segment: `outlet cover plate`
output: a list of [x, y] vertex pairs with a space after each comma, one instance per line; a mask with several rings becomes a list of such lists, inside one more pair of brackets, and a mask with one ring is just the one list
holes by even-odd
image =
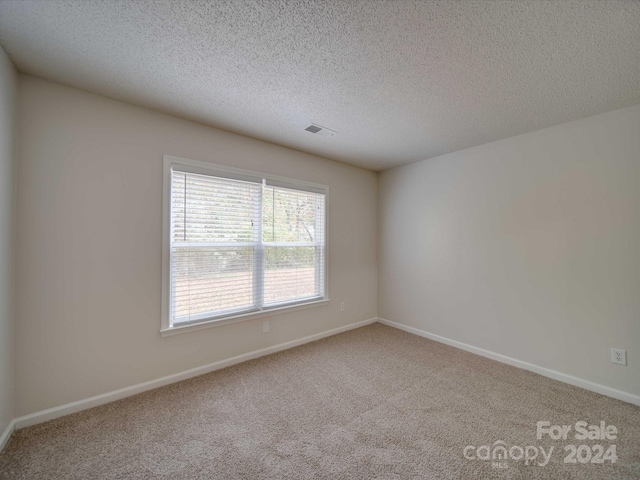
[[623, 365], [627, 366], [626, 355], [626, 350], [619, 349], [615, 348], [611, 348], [611, 362], [617, 364]]

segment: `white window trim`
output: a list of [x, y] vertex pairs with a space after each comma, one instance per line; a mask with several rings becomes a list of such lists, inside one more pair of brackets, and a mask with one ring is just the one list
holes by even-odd
[[[328, 242], [329, 186], [290, 178], [179, 157], [168, 155], [163, 155], [163, 208], [162, 249], [162, 314], [160, 336], [167, 336], [250, 320], [266, 316], [328, 304], [328, 280], [329, 274], [328, 269], [329, 247]], [[267, 183], [272, 185], [299, 190], [307, 189], [325, 195], [325, 230], [324, 279], [324, 297], [294, 301], [289, 304], [279, 304], [272, 307], [265, 307], [260, 310], [252, 312], [244, 312], [237, 315], [220, 318], [214, 318], [196, 323], [172, 326], [170, 322], [170, 246], [171, 224], [171, 172], [174, 167], [182, 168], [190, 172], [211, 175], [221, 175], [239, 179], [246, 178], [256, 178], [265, 179]]]

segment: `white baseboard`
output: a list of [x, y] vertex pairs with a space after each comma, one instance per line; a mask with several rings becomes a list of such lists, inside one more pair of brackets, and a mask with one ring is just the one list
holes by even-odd
[[553, 370], [510, 357], [477, 347], [431, 333], [412, 327], [382, 318], [378, 318], [378, 322], [404, 331], [448, 345], [485, 357], [539, 374], [552, 379], [556, 380], [626, 402], [640, 406], [640, 396], [609, 387]]
[[15, 419], [14, 419], [9, 422], [9, 423], [5, 429], [0, 436], [0, 452], [3, 450], [15, 428]]
[[[204, 374], [250, 360], [285, 350], [377, 322], [377, 318], [369, 319], [319, 333], [259, 350], [254, 351], [199, 367], [153, 380], [66, 404], [13, 419], [11, 431], [40, 423], [73, 413], [91, 408], [163, 386]], [[3, 439], [9, 429], [3, 435]]]

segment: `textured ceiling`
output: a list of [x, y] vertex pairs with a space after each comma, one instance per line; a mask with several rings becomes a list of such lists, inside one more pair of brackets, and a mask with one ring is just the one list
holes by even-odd
[[[336, 0], [208, 1], [1, 1], [0, 6], [0, 41], [20, 71], [276, 143], [376, 170], [384, 169], [622, 107], [640, 103], [640, 1], [415, 1]], [[321, 138], [303, 130], [312, 122], [339, 132], [331, 138]]]

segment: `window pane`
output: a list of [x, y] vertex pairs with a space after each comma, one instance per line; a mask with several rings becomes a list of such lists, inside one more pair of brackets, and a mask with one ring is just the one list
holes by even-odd
[[260, 184], [181, 172], [172, 172], [172, 242], [245, 242], [256, 241], [255, 234], [257, 227], [254, 223], [256, 219], [256, 208], [259, 213], [260, 197], [262, 188]]
[[264, 261], [265, 268], [264, 277], [264, 304], [271, 304], [313, 297], [321, 296], [324, 283], [322, 271], [317, 268], [324, 251], [322, 247], [271, 247], [267, 246], [264, 250]]
[[324, 195], [302, 191], [298, 191], [277, 187], [265, 186], [263, 200], [263, 224], [262, 229], [264, 242], [298, 242], [311, 243], [324, 242]]
[[184, 246], [173, 249], [172, 262], [173, 284], [172, 294], [173, 316], [175, 322], [189, 321], [204, 315], [211, 316], [220, 315], [234, 310], [251, 308], [253, 304], [253, 271], [255, 247], [194, 247]]

